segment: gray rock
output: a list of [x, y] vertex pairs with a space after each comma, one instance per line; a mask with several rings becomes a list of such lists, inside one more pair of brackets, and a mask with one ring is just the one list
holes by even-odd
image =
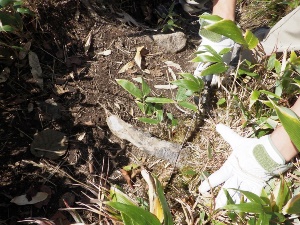
[[149, 38], [153, 41], [159, 46], [163, 48], [166, 52], [171, 53], [176, 53], [182, 50], [186, 45], [187, 39], [184, 33], [180, 32], [175, 32], [177, 33], [165, 34], [160, 34], [149, 36]]

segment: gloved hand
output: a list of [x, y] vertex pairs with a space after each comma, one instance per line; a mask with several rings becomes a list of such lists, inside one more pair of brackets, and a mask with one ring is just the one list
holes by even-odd
[[[202, 51], [206, 51], [205, 46], [210, 46], [218, 53], [225, 48], [230, 48], [232, 49], [234, 45], [234, 41], [228, 38], [223, 36], [218, 42], [214, 42], [202, 36], [202, 41], [199, 47], [198, 48], [197, 52]], [[213, 86], [218, 84], [218, 75], [213, 74], [211, 75], [203, 76], [202, 79], [208, 84]], [[213, 63], [207, 62], [200, 62], [194, 72], [194, 76], [201, 77], [201, 72]], [[231, 60], [232, 53], [231, 51], [223, 55], [223, 61], [227, 64], [229, 64]], [[209, 55], [210, 53], [206, 52], [208, 53], [204, 53]]]
[[[266, 183], [272, 176], [280, 174], [289, 169], [289, 166], [285, 164], [285, 160], [279, 152], [273, 145], [269, 135], [263, 137], [259, 139], [255, 138], [246, 138], [242, 137], [226, 126], [222, 124], [218, 124], [215, 129], [220, 133], [224, 140], [228, 142], [232, 149], [232, 153], [221, 168], [210, 176], [205, 180], [202, 183], [199, 188], [200, 193], [204, 194], [212, 188], [224, 182], [225, 182], [222, 188], [228, 189], [229, 193], [232, 198], [236, 203], [240, 203], [240, 193], [234, 190], [230, 190], [229, 188], [233, 188], [248, 191], [260, 195], [262, 190]], [[217, 209], [226, 205], [227, 199], [222, 189], [220, 191], [216, 199], [216, 203], [215, 208]]]

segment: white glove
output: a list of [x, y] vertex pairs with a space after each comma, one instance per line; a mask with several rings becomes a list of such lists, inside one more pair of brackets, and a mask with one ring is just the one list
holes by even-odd
[[[218, 53], [225, 48], [230, 48], [232, 49], [234, 45], [234, 41], [228, 38], [223, 36], [219, 42], [214, 42], [202, 36], [202, 41], [197, 51], [206, 51], [205, 47], [203, 47], [207, 45], [210, 46]], [[201, 72], [213, 63], [207, 62], [200, 62], [194, 72], [194, 76], [201, 77]], [[218, 76], [214, 74], [215, 75], [211, 74], [213, 75], [202, 76], [202, 79], [206, 82], [207, 82], [211, 85], [217, 85], [218, 83], [219, 78]], [[223, 61], [227, 64], [229, 64], [231, 60], [231, 51], [223, 55]], [[209, 55], [211, 54], [209, 53], [204, 53]]]
[[[208, 180], [203, 181], [199, 188], [200, 193], [204, 194], [212, 188], [224, 182], [225, 182], [222, 188], [228, 189], [230, 195], [236, 203], [240, 203], [240, 193], [234, 190], [230, 190], [229, 188], [233, 188], [248, 191], [260, 195], [262, 190], [266, 183], [272, 176], [280, 174], [289, 169], [289, 165], [285, 165], [285, 160], [279, 152], [273, 145], [269, 135], [263, 137], [259, 139], [255, 138], [246, 138], [242, 137], [226, 126], [222, 124], [217, 124], [216, 129], [221, 135], [231, 146], [233, 151], [222, 167], [217, 171], [207, 178]], [[216, 203], [215, 208], [217, 209], [227, 205], [227, 199], [222, 189], [220, 191], [216, 199]]]

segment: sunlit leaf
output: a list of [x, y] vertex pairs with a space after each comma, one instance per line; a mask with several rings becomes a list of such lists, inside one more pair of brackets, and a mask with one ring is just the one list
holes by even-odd
[[251, 108], [255, 102], [259, 99], [260, 93], [260, 91], [256, 90], [252, 91], [252, 92], [250, 96], [250, 101], [249, 108]]
[[3, 25], [5, 26], [0, 26], [0, 32], [11, 32], [15, 31], [15, 28], [11, 27], [13, 26], [7, 25]]
[[189, 80], [184, 79], [180, 79], [180, 80], [173, 81], [172, 83], [178, 86], [179, 87], [185, 88], [194, 92], [199, 92], [204, 87], [201, 85], [199, 85], [199, 83]]
[[136, 205], [136, 203], [127, 195], [117, 188], [113, 186], [110, 189], [110, 193], [112, 200], [112, 201], [122, 203], [128, 205]]
[[123, 79], [116, 79], [117, 83], [120, 85], [127, 91], [132, 95], [137, 98], [142, 99], [143, 97], [142, 91], [136, 86], [131, 82], [127, 80]]
[[145, 100], [145, 102], [154, 103], [164, 103], [162, 104], [169, 103], [175, 103], [175, 101], [171, 99], [167, 98], [159, 97], [147, 97]]
[[298, 214], [299, 216], [300, 212], [300, 194], [298, 194], [296, 195], [290, 199], [284, 207], [283, 206], [282, 212], [286, 214]]
[[178, 105], [179, 105], [186, 108], [190, 109], [196, 112], [198, 111], [198, 107], [194, 104], [189, 102], [184, 101], [180, 101], [179, 103], [178, 101]]
[[221, 98], [221, 100], [220, 98], [216, 104], [219, 106], [224, 105], [222, 104], [226, 103], [226, 99], [225, 98]]
[[246, 30], [245, 37], [244, 37], [246, 42], [247, 42], [248, 47], [250, 50], [255, 48], [258, 45], [259, 41], [257, 37], [249, 30]]
[[286, 182], [281, 175], [280, 181], [275, 188], [273, 192], [274, 197], [276, 202], [276, 206], [277, 210], [275, 211], [281, 212], [283, 207], [288, 201], [291, 197], [291, 192]]
[[201, 72], [201, 76], [205, 76], [213, 74], [219, 74], [224, 72], [227, 71], [228, 68], [227, 67], [224, 63], [216, 63], [214, 64], [213, 64], [209, 66]]
[[236, 23], [230, 20], [222, 20], [213, 24], [205, 26], [204, 28], [210, 31], [214, 32], [218, 34], [223, 35], [231, 39], [237, 43], [242, 45], [247, 46], [247, 44], [244, 38], [241, 30], [236, 24]]
[[125, 214], [126, 214], [126, 216], [132, 220], [133, 224], [140, 225], [161, 225], [161, 224], [157, 217], [148, 211], [145, 210], [140, 207], [136, 206], [123, 204], [118, 202], [114, 202], [110, 201], [111, 202], [106, 202], [106, 206], [107, 205]]
[[150, 124], [156, 124], [160, 123], [160, 121], [156, 119], [148, 118], [144, 117], [141, 117], [137, 118], [139, 121]]
[[258, 203], [259, 204], [264, 205], [265, 203], [259, 196], [251, 192], [237, 189], [232, 189], [235, 190], [241, 193], [246, 196], [248, 200], [249, 199], [252, 202]]
[[258, 213], [263, 213], [264, 211], [262, 205], [254, 202], [247, 202], [249, 203], [233, 204], [227, 205], [223, 207], [223, 209], [232, 210], [238, 212]]
[[278, 106], [273, 102], [276, 112], [282, 124], [289, 136], [291, 140], [297, 149], [300, 150], [300, 138], [299, 134], [300, 126], [300, 120], [297, 114], [290, 109], [283, 107]]
[[211, 55], [205, 54], [205, 53], [203, 54], [198, 54], [197, 57], [196, 57], [191, 61], [194, 62], [222, 62], [222, 59], [217, 58]]
[[171, 212], [166, 200], [161, 183], [159, 181], [156, 177], [154, 177], [155, 179], [156, 190], [162, 207], [164, 216], [164, 220], [163, 224], [166, 225], [174, 225]]

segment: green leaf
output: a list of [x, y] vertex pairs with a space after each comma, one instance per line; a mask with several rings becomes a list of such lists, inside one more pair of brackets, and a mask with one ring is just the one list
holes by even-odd
[[264, 213], [260, 213], [262, 214], [259, 214], [259, 217], [257, 223], [259, 225], [269, 225], [270, 223], [270, 219], [271, 221], [272, 215], [270, 214]]
[[232, 49], [230, 48], [224, 48], [217, 54], [222, 55], [223, 55], [227, 53], [231, 52]]
[[172, 83], [178, 86], [179, 87], [185, 88], [194, 92], [198, 92], [202, 90], [203, 86], [198, 84], [198, 83], [193, 81], [184, 79], [180, 79], [180, 80], [173, 81]]
[[[188, 97], [186, 94], [186, 88], [183, 87], [179, 87], [175, 98], [177, 102], [178, 101], [185, 101]], [[300, 86], [300, 83], [299, 84]]]
[[299, 216], [300, 212], [300, 194], [298, 194], [296, 195], [290, 199], [284, 207], [283, 206], [282, 212], [285, 214], [298, 214]]
[[274, 69], [275, 65], [275, 61], [278, 60], [276, 58], [276, 54], [274, 53], [272, 53], [268, 60], [267, 67], [268, 70], [270, 70]]
[[125, 214], [126, 214], [126, 216], [132, 220], [132, 224], [139, 225], [161, 225], [161, 224], [157, 217], [151, 213], [137, 206], [123, 204], [121, 203], [115, 202], [109, 201], [111, 202], [106, 202], [106, 206], [107, 205]]
[[170, 103], [175, 103], [175, 101], [171, 99], [167, 98], [159, 97], [147, 97], [145, 100], [145, 102], [154, 103], [163, 103], [161, 104]]
[[189, 73], [179, 73], [183, 78], [194, 81], [194, 82], [200, 84], [198, 85], [203, 85], [203, 80], [195, 77], [193, 74]]
[[249, 109], [253, 106], [254, 103], [258, 100], [260, 95], [260, 91], [256, 90], [252, 91], [252, 92], [250, 96], [250, 100]]
[[223, 209], [232, 210], [238, 212], [258, 213], [263, 213], [264, 211], [262, 205], [254, 202], [247, 202], [249, 203], [233, 204], [227, 205], [223, 207]]
[[260, 93], [266, 94], [269, 98], [281, 99], [279, 98], [281, 97], [271, 92], [264, 90], [260, 90]]
[[22, 13], [20, 14], [24, 14], [33, 15], [33, 12], [30, 10], [26, 8], [17, 8], [17, 12]]
[[110, 192], [110, 196], [111, 194], [112, 201], [122, 203], [128, 205], [136, 205], [134, 201], [128, 196], [124, 193], [115, 187], [111, 187]]
[[142, 99], [143, 97], [142, 91], [136, 86], [131, 82], [127, 80], [123, 79], [116, 79], [117, 83], [122, 86], [125, 90], [129, 92], [130, 94], [139, 99]]
[[299, 118], [295, 112], [294, 112], [290, 109], [283, 107], [278, 106], [273, 102], [272, 102], [275, 108], [277, 114], [285, 130], [288, 134], [291, 140], [299, 152], [300, 150], [300, 137], [299, 133], [300, 129], [300, 122]]
[[186, 101], [181, 101], [177, 103], [179, 104], [177, 105], [179, 105], [186, 108], [190, 109], [196, 112], [198, 111], [198, 107], [194, 104]]
[[170, 211], [170, 209], [167, 203], [166, 199], [164, 195], [163, 189], [161, 184], [157, 178], [158, 177], [154, 177], [155, 179], [156, 190], [163, 210], [164, 218], [164, 225], [171, 225], [175, 224], [173, 222], [172, 215]]
[[12, 0], [0, 0], [0, 7], [1, 5], [0, 9], [2, 7], [5, 7], [13, 2]]
[[144, 117], [141, 117], [137, 118], [139, 121], [150, 124], [156, 124], [160, 123], [160, 121], [156, 119], [148, 118]]
[[239, 68], [238, 70], [238, 74], [241, 75], [247, 75], [251, 77], [256, 77], [259, 75], [256, 73], [250, 72]]
[[213, 64], [209, 66], [201, 72], [201, 76], [205, 76], [213, 74], [219, 74], [224, 72], [227, 71], [227, 66], [223, 63], [217, 63]]
[[246, 30], [245, 37], [244, 37], [249, 49], [250, 49], [250, 50], [255, 48], [258, 45], [259, 41], [257, 37], [249, 30]]
[[291, 197], [291, 192], [286, 182], [283, 178], [282, 176], [281, 176], [279, 184], [276, 186], [274, 191], [273, 192], [276, 202], [277, 210], [276, 210], [277, 212], [281, 212], [283, 207], [288, 201]]
[[148, 96], [150, 94], [150, 90], [151, 91], [149, 86], [142, 77], [138, 77], [134, 78], [131, 78], [134, 80], [142, 84], [142, 92], [144, 97]]
[[197, 57], [192, 60], [192, 62], [222, 62], [222, 59], [217, 58], [211, 55], [205, 54], [198, 54]]
[[164, 118], [163, 111], [164, 110], [157, 110], [156, 113], [157, 121], [158, 119], [161, 123], [162, 122]]
[[221, 98], [221, 100], [220, 98], [216, 104], [219, 106], [223, 105], [226, 101], [226, 99], [225, 98]]
[[229, 20], [222, 20], [213, 24], [205, 26], [204, 29], [214, 32], [218, 34], [223, 35], [231, 39], [237, 43], [247, 46], [247, 43], [244, 38], [241, 30], [233, 21]]
[[7, 25], [3, 25], [5, 26], [0, 26], [0, 32], [11, 32], [15, 31], [15, 28], [11, 27], [13, 26]]
[[232, 188], [232, 190], [235, 190], [241, 193], [247, 197], [251, 202], [254, 202], [259, 204], [264, 205], [265, 203], [259, 196], [251, 192], [237, 189]]
[[144, 80], [143, 78], [142, 80], [142, 92], [144, 96], [145, 97], [149, 95], [151, 91], [150, 87], [149, 86]]
[[220, 56], [218, 52], [216, 52], [214, 48], [212, 46], [208, 45], [203, 45], [202, 48], [203, 46], [206, 50], [208, 52], [217, 59], [218, 59], [218, 62], [221, 62], [222, 61], [222, 57]]
[[201, 19], [213, 22], [217, 22], [222, 20], [223, 18], [219, 16], [215, 15], [211, 15], [206, 13], [206, 14], [201, 15], [200, 18]]
[[126, 213], [121, 212], [122, 220], [124, 224], [125, 225], [139, 225], [135, 223], [134, 224], [134, 220], [133, 222], [130, 217], [125, 214]]
[[126, 171], [130, 171], [139, 167], [137, 164], [131, 163], [133, 164], [126, 165], [128, 166], [123, 166], [123, 169]]

